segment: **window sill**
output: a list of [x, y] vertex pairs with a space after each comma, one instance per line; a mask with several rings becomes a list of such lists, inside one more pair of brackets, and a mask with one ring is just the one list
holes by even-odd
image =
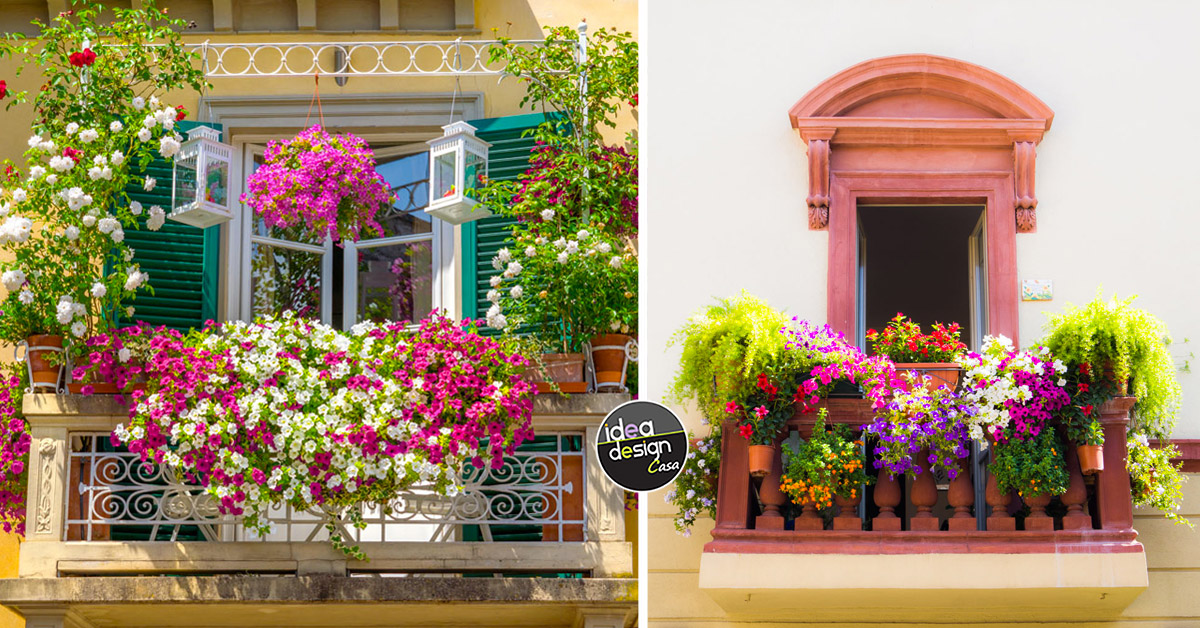
[[1031, 533], [976, 532], [962, 533], [928, 533], [741, 531], [735, 534], [714, 530], [714, 541], [707, 546], [701, 560], [699, 584], [734, 619], [749, 620], [799, 616], [813, 622], [904, 621], [968, 622], [973, 621], [1082, 621], [1110, 619], [1119, 615], [1148, 585], [1147, 559], [1133, 532], [1094, 531]]

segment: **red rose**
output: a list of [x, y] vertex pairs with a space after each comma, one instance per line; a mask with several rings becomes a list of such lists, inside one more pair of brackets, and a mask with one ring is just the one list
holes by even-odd
[[79, 67], [91, 66], [95, 62], [96, 54], [89, 48], [85, 48], [83, 51], [70, 54], [69, 56], [69, 61], [72, 66]]
[[181, 121], [185, 119], [188, 113], [185, 107], [181, 106], [177, 109], [176, 121]]
[[70, 158], [77, 163], [79, 163], [83, 154], [80, 150], [68, 147], [63, 149], [63, 156]]

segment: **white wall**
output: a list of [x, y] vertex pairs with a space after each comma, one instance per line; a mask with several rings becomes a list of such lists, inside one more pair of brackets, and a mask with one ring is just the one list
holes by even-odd
[[[804, 146], [788, 124], [787, 109], [826, 77], [867, 59], [904, 53], [927, 53], [960, 59], [993, 69], [1027, 88], [1056, 111], [1055, 123], [1038, 149], [1038, 232], [1017, 235], [1019, 278], [1054, 280], [1054, 302], [1020, 304], [1022, 343], [1036, 340], [1048, 312], [1091, 299], [1098, 286], [1121, 295], [1140, 294], [1139, 304], [1164, 319], [1181, 345], [1175, 353], [1200, 352], [1200, 250], [1195, 233], [1200, 225], [1200, 200], [1192, 192], [1200, 165], [1200, 120], [1195, 113], [1200, 92], [1200, 4], [1177, 2], [1008, 1], [994, 2], [876, 0], [830, 2], [760, 1], [735, 4], [713, 0], [656, 0], [647, 4], [647, 33], [643, 48], [642, 152], [642, 289], [643, 395], [657, 399], [673, 377], [679, 351], [663, 349], [669, 336], [697, 308], [745, 288], [796, 315], [824, 322], [828, 233], [808, 231], [805, 205], [807, 173]], [[1181, 373], [1185, 399], [1176, 438], [1200, 437], [1200, 376]]]

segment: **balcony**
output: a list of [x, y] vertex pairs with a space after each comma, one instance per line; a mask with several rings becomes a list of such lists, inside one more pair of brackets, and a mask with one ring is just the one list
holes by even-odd
[[[30, 626], [391, 625], [509, 625], [532, 622], [548, 625], [625, 626], [637, 609], [632, 544], [626, 541], [623, 492], [605, 478], [592, 459], [601, 417], [629, 396], [614, 394], [537, 397], [533, 422], [539, 438], [523, 446], [498, 469], [468, 471], [463, 493], [445, 498], [417, 487], [396, 496], [387, 509], [364, 508], [365, 529], [357, 529], [320, 512], [295, 512], [282, 506], [270, 514], [276, 530], [265, 538], [254, 538], [233, 517], [222, 515], [201, 488], [181, 483], [163, 468], [141, 464], [135, 455], [111, 446], [107, 435], [128, 416], [114, 397], [34, 394], [25, 398], [24, 412], [32, 433], [26, 542], [21, 546], [18, 578], [0, 581], [0, 602], [24, 614]], [[329, 545], [327, 525], [364, 550], [368, 560], [350, 558]]]
[[[749, 477], [747, 441], [732, 428], [724, 431], [716, 525], [701, 560], [700, 585], [733, 619], [750, 620], [802, 615], [808, 621], [1080, 621], [1113, 618], [1148, 586], [1147, 562], [1134, 525], [1125, 444], [1132, 398], [1117, 398], [1100, 409], [1106, 440], [1103, 473], [1084, 478], [1069, 451], [1070, 488], [1047, 507], [1032, 505], [1027, 516], [1018, 497], [987, 490], [989, 453], [985, 445], [973, 451], [969, 476], [960, 475], [955, 491], [943, 477], [920, 488], [899, 478], [900, 496], [868, 487], [862, 500], [840, 502], [835, 515], [827, 520], [811, 507], [792, 507], [778, 487], [782, 466], [777, 452], [772, 472], [759, 483]], [[830, 422], [859, 426], [871, 420], [870, 401], [836, 398], [823, 401]], [[788, 425], [788, 438], [811, 435], [814, 414], [794, 416]]]

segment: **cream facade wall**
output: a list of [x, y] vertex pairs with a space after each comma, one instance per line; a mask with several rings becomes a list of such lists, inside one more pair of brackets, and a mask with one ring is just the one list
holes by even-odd
[[[643, 49], [643, 139], [649, 142], [643, 159], [642, 296], [643, 395], [658, 399], [670, 383], [680, 354], [667, 340], [692, 311], [745, 289], [798, 317], [825, 321], [828, 233], [808, 230], [806, 146], [788, 124], [787, 109], [825, 78], [869, 58], [922, 52], [959, 59], [992, 69], [1024, 86], [1055, 110], [1054, 124], [1037, 150], [1038, 232], [1017, 235], [1018, 279], [1053, 279], [1054, 301], [1019, 304], [1021, 343], [1037, 339], [1047, 312], [1090, 300], [1101, 285], [1107, 294], [1140, 295], [1138, 304], [1163, 318], [1179, 342], [1175, 356], [1186, 359], [1200, 336], [1199, 298], [1193, 286], [1200, 277], [1200, 250], [1192, 242], [1200, 222], [1192, 182], [1200, 165], [1200, 126], [1191, 110], [1200, 92], [1200, 43], [1193, 35], [1200, 7], [1182, 2], [1110, 3], [1017, 1], [1002, 3], [889, 0], [830, 3], [763, 1], [731, 11], [727, 2], [674, 0], [650, 3], [646, 10], [649, 37]], [[674, 512], [658, 492], [648, 497], [649, 580], [644, 585], [652, 625], [728, 624], [721, 609], [697, 587], [699, 556], [712, 522], [702, 522], [687, 540], [675, 534], [670, 520]], [[1147, 548], [1151, 587], [1125, 612], [1129, 624], [1183, 627], [1200, 624], [1200, 601], [1192, 594], [1200, 585], [1200, 534], [1151, 516], [1139, 516], [1136, 525]], [[1200, 376], [1180, 373], [1185, 397], [1175, 437], [1200, 439]], [[1200, 514], [1200, 483], [1188, 485], [1184, 511]], [[681, 409], [689, 428], [703, 430], [695, 411]]]

